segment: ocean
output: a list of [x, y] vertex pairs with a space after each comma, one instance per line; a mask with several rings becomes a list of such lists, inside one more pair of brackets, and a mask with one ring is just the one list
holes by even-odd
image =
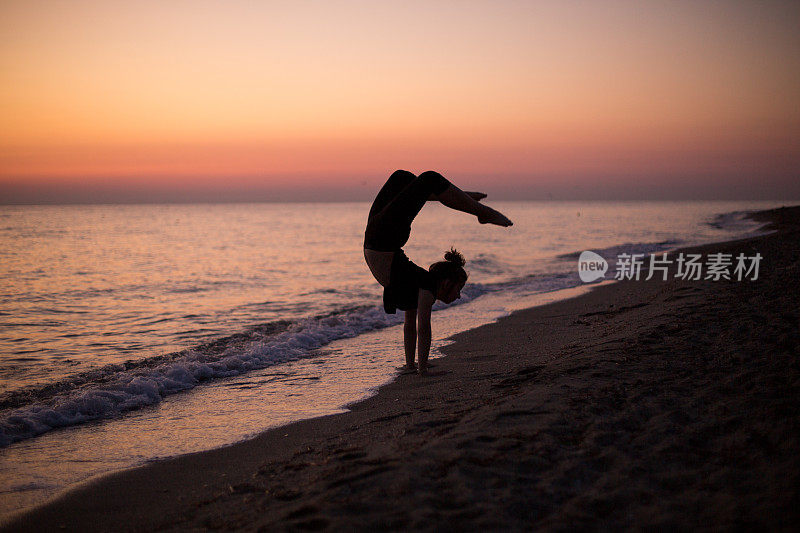
[[[381, 305], [382, 291], [363, 261], [363, 234], [369, 203], [39, 206], [0, 206], [0, 516], [40, 502], [87, 478], [166, 457], [219, 447], [296, 420], [337, 413], [393, 378], [404, 361], [400, 315], [385, 315]], [[415, 220], [406, 254], [425, 268], [453, 245], [465, 255], [470, 277], [459, 301], [434, 306], [432, 358], [454, 333], [492, 321], [515, 310], [586, 291], [577, 274], [577, 254], [591, 249], [612, 262], [606, 279], [613, 279], [613, 259], [620, 253], [649, 253], [752, 235], [760, 228], [744, 216], [746, 211], [780, 206], [781, 202], [488, 202], [515, 221], [511, 229], [478, 224], [475, 218], [430, 202]]]

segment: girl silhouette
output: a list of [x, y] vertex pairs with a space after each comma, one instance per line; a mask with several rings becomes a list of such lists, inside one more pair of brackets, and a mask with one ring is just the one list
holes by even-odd
[[487, 196], [482, 193], [462, 191], [437, 172], [428, 171], [417, 176], [405, 170], [397, 170], [392, 174], [376, 196], [369, 213], [364, 242], [365, 259], [374, 277], [384, 288], [383, 300], [385, 312], [392, 314], [398, 309], [405, 311], [404, 342], [407, 369], [415, 369], [415, 347], [418, 354], [418, 373], [425, 375], [431, 340], [430, 314], [432, 306], [437, 299], [449, 304], [458, 298], [467, 278], [464, 257], [454, 248], [444, 254], [445, 260], [432, 264], [427, 271], [409, 260], [402, 248], [409, 239], [412, 222], [427, 201], [438, 201], [450, 208], [475, 215], [482, 224], [487, 223], [507, 227], [513, 223], [499, 212], [478, 202]]

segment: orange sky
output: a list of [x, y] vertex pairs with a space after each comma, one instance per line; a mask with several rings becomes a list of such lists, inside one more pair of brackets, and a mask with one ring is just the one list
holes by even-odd
[[637, 197], [728, 197], [799, 198], [800, 178], [800, 2], [608, 2], [592, 1], [459, 2], [39, 1], [23, 0], [0, 3], [0, 201], [76, 199], [93, 190], [125, 201], [126, 193], [174, 198], [256, 193], [257, 199], [315, 199], [314, 190], [324, 199], [368, 199], [393, 169], [438, 170], [466, 186], [488, 188], [513, 198], [624, 196], [634, 189]]

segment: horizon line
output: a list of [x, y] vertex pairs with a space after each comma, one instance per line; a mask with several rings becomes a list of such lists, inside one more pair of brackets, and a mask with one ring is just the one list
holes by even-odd
[[[324, 200], [282, 199], [280, 200], [190, 200], [116, 201], [22, 202], [10, 202], [0, 201], [0, 207], [38, 207], [83, 206], [131, 206], [162, 205], [244, 205], [267, 204], [326, 204], [369, 203], [372, 199], [346, 200], [336, 199]], [[723, 199], [717, 198], [711, 199], [705, 198], [632, 198], [544, 198], [502, 199], [494, 198], [493, 202], [574, 203], [580, 202], [615, 203], [720, 203], [741, 202], [785, 202], [787, 206], [796, 205], [800, 206], [800, 198], [795, 199], [775, 198], [731, 198]]]

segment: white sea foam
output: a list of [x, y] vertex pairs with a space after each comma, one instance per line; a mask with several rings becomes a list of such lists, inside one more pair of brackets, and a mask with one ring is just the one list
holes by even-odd
[[[378, 305], [295, 322], [285, 331], [261, 341], [254, 342], [244, 349], [237, 347], [228, 348], [221, 355], [211, 355], [197, 351], [190, 351], [180, 357], [153, 367], [142, 366], [126, 371], [119, 365], [110, 365], [96, 372], [93, 380], [42, 402], [29, 404], [0, 415], [0, 446], [39, 435], [53, 429], [113, 416], [123, 412], [158, 403], [166, 396], [195, 387], [208, 380], [233, 376], [311, 355], [313, 351], [337, 339], [349, 338], [368, 331], [402, 323], [403, 313], [388, 315]], [[468, 302], [486, 291], [481, 285], [473, 284], [466, 287], [456, 305]], [[434, 309], [449, 307], [438, 301]]]

